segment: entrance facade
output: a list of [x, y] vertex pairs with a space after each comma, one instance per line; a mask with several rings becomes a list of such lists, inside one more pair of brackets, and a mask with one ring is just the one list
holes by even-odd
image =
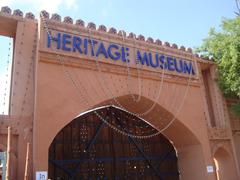
[[[127, 34], [123, 31], [118, 31], [114, 28], [107, 29], [103, 24], [98, 27], [91, 22], [86, 25], [80, 18], [73, 24], [72, 18], [65, 16], [63, 22], [58, 14], [50, 14], [43, 10], [38, 21], [33, 14], [27, 13], [24, 18], [20, 10], [11, 11], [9, 7], [2, 7], [0, 15], [0, 34], [14, 38], [14, 52], [9, 111], [9, 115], [0, 115], [0, 148], [7, 152], [7, 127], [12, 126], [10, 158], [12, 165], [10, 176], [14, 179], [23, 179], [24, 174], [30, 179], [35, 179], [37, 174], [43, 172], [44, 176], [53, 179], [153, 179], [214, 180], [218, 177], [226, 177], [236, 180], [240, 178], [239, 168], [240, 140], [240, 126], [239, 119], [235, 118], [228, 109], [233, 101], [225, 99], [221, 93], [216, 82], [216, 66], [213, 62], [193, 54], [191, 48], [179, 47], [175, 44], [165, 43], [132, 33]], [[231, 167], [231, 177], [229, 175], [227, 167]], [[26, 158], [27, 147], [31, 148]]]

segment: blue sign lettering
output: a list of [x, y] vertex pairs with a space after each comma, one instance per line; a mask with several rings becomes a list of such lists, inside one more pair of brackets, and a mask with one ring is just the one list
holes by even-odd
[[101, 42], [96, 53], [97, 58], [99, 55], [100, 54], [104, 55], [106, 59], [107, 57], [108, 59], [108, 55], [103, 43]]
[[147, 64], [145, 65], [149, 66], [148, 56], [146, 52], [145, 51], [142, 57], [140, 50], [139, 52], [139, 50], [137, 50], [137, 61], [141, 63], [143, 65]]
[[[55, 43], [57, 49], [61, 49], [64, 51], [72, 52], [86, 55], [91, 54], [91, 56], [108, 59], [115, 60], [113, 61], [121, 60], [126, 63], [130, 63], [129, 56], [130, 56], [128, 47], [121, 46], [117, 44], [110, 43], [105, 43], [93, 39], [85, 38], [77, 36], [59, 32], [54, 36], [48, 34], [47, 43], [47, 48], [51, 48], [53, 43]], [[169, 56], [157, 53], [143, 52], [137, 49], [136, 52], [136, 60], [135, 58], [136, 63], [139, 63], [144, 66], [149, 66], [155, 68], [164, 69], [175, 72], [180, 73], [195, 75], [195, 71], [192, 62], [187, 60], [179, 59]]]

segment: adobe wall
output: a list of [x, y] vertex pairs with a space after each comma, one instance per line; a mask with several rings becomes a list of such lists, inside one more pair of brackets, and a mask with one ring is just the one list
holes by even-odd
[[240, 164], [240, 155], [239, 157], [240, 151], [240, 118], [237, 118], [235, 114], [233, 113], [232, 108], [231, 110], [233, 104], [238, 103], [240, 102], [237, 100], [231, 99], [227, 99], [227, 105], [229, 113], [230, 123], [232, 131], [233, 141], [234, 142], [233, 145], [235, 147], [236, 153], [238, 156], [237, 155], [238, 164]]
[[9, 7], [2, 7], [0, 13], [0, 35], [8, 36], [13, 38], [13, 59], [11, 83], [9, 109], [9, 115], [0, 115], [0, 146], [2, 146], [1, 150], [6, 151], [7, 145], [7, 128], [8, 126], [12, 127], [12, 133], [11, 140], [12, 138], [11, 155], [11, 168], [10, 173], [11, 179], [22, 179], [24, 175], [27, 142], [31, 143], [30, 163], [29, 170], [31, 176], [32, 174], [32, 136], [33, 128], [32, 130], [34, 107], [34, 78], [35, 74], [36, 52], [36, 48], [38, 36], [37, 29], [38, 25], [33, 14], [29, 13], [24, 14], [19, 10], [12, 11]]
[[[137, 68], [132, 61], [129, 64], [130, 73], [126, 71], [127, 65], [107, 59], [103, 56], [97, 59], [91, 56], [71, 53], [63, 51], [71, 46], [59, 45], [59, 33], [62, 38], [64, 33], [79, 37], [88, 37], [90, 33], [92, 38], [105, 42], [105, 47], [110, 42], [115, 44], [119, 44], [131, 47], [129, 60], [133, 59], [134, 49], [140, 49], [147, 52], [152, 51], [188, 60], [194, 62], [195, 72], [200, 71], [199, 67], [202, 60], [185, 51], [176, 49], [176, 46], [172, 47], [154, 44], [155, 43], [145, 42], [141, 36], [136, 40], [130, 37], [123, 38], [115, 33], [113, 29], [108, 33], [94, 30], [94, 25], [90, 23], [88, 27], [91, 32], [87, 31], [84, 27], [72, 25], [67, 23], [58, 23], [59, 17], [55, 16], [55, 20], [46, 20], [47, 29], [55, 40], [49, 40], [43, 22], [41, 25], [39, 52], [39, 59], [37, 76], [36, 109], [34, 129], [34, 171], [47, 170], [48, 164], [48, 149], [53, 139], [60, 130], [78, 115], [99, 105], [108, 104], [114, 104], [118, 106], [122, 106], [131, 112], [141, 114], [152, 105], [156, 100], [156, 106], [148, 114], [141, 116], [147, 121], [160, 130], [166, 126], [175, 116], [175, 122], [167, 129], [163, 132], [174, 144], [183, 160], [180, 163], [182, 175], [186, 179], [191, 179], [193, 171], [197, 179], [213, 179], [215, 175], [212, 173], [207, 173], [205, 167], [213, 164], [207, 133], [206, 124], [204, 117], [204, 106], [202, 98], [201, 83], [197, 76], [189, 76], [185, 74], [179, 75], [175, 72], [164, 72], [144, 66], [140, 68], [140, 81]], [[135, 102], [129, 92], [135, 95], [135, 99], [140, 94], [140, 102]], [[162, 79], [158, 74], [164, 75], [162, 88], [160, 87]], [[192, 157], [192, 160], [186, 160], [187, 156]], [[156, 96], [161, 88], [161, 92], [159, 97]], [[46, 123], [51, 130], [46, 128]], [[182, 138], [178, 133], [182, 132]], [[178, 109], [182, 106], [181, 111]], [[48, 46], [49, 42], [52, 44]], [[189, 136], [191, 133], [193, 137]], [[197, 64], [193, 61], [196, 60]], [[186, 98], [184, 98], [186, 92]]]

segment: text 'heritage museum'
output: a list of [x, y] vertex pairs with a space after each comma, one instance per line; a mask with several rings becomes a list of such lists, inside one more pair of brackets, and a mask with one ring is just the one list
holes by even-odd
[[42, 11], [37, 21], [32, 13], [23, 14], [19, 9], [12, 11], [9, 7], [2, 7], [0, 14], [0, 35], [13, 38], [13, 52], [9, 110], [9, 115], [0, 115], [0, 174], [0, 179], [15, 180], [39, 179], [64, 180], [142, 180], [240, 180], [240, 121], [230, 112], [230, 107], [236, 100], [224, 98], [217, 84], [217, 70], [213, 61], [202, 58], [192, 52], [191, 48], [179, 47], [175, 44], [165, 43], [132, 33], [126, 34], [125, 30], [118, 31], [114, 28], [107, 29], [104, 25], [97, 26], [91, 22], [86, 25], [81, 19], [77, 20], [74, 24], [71, 17], [64, 17], [63, 22], [58, 14], [52, 14], [50, 18], [48, 12]]

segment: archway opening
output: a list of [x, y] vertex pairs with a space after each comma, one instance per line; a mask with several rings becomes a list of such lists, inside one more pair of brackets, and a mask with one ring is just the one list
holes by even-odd
[[233, 180], [237, 179], [236, 172], [233, 159], [230, 155], [224, 148], [221, 147], [215, 152], [214, 157], [214, 161], [215, 165], [216, 173], [217, 180], [223, 180], [227, 179], [229, 180]]
[[[76, 118], [62, 129], [56, 136], [49, 147], [49, 164], [48, 171], [50, 179], [120, 179], [150, 179], [175, 180], [179, 179], [178, 164], [178, 158], [174, 147], [170, 141], [162, 134], [150, 137], [158, 131], [145, 121], [124, 110], [112, 106], [108, 106], [90, 111]], [[145, 136], [149, 136], [147, 139], [130, 136], [128, 135]]]

